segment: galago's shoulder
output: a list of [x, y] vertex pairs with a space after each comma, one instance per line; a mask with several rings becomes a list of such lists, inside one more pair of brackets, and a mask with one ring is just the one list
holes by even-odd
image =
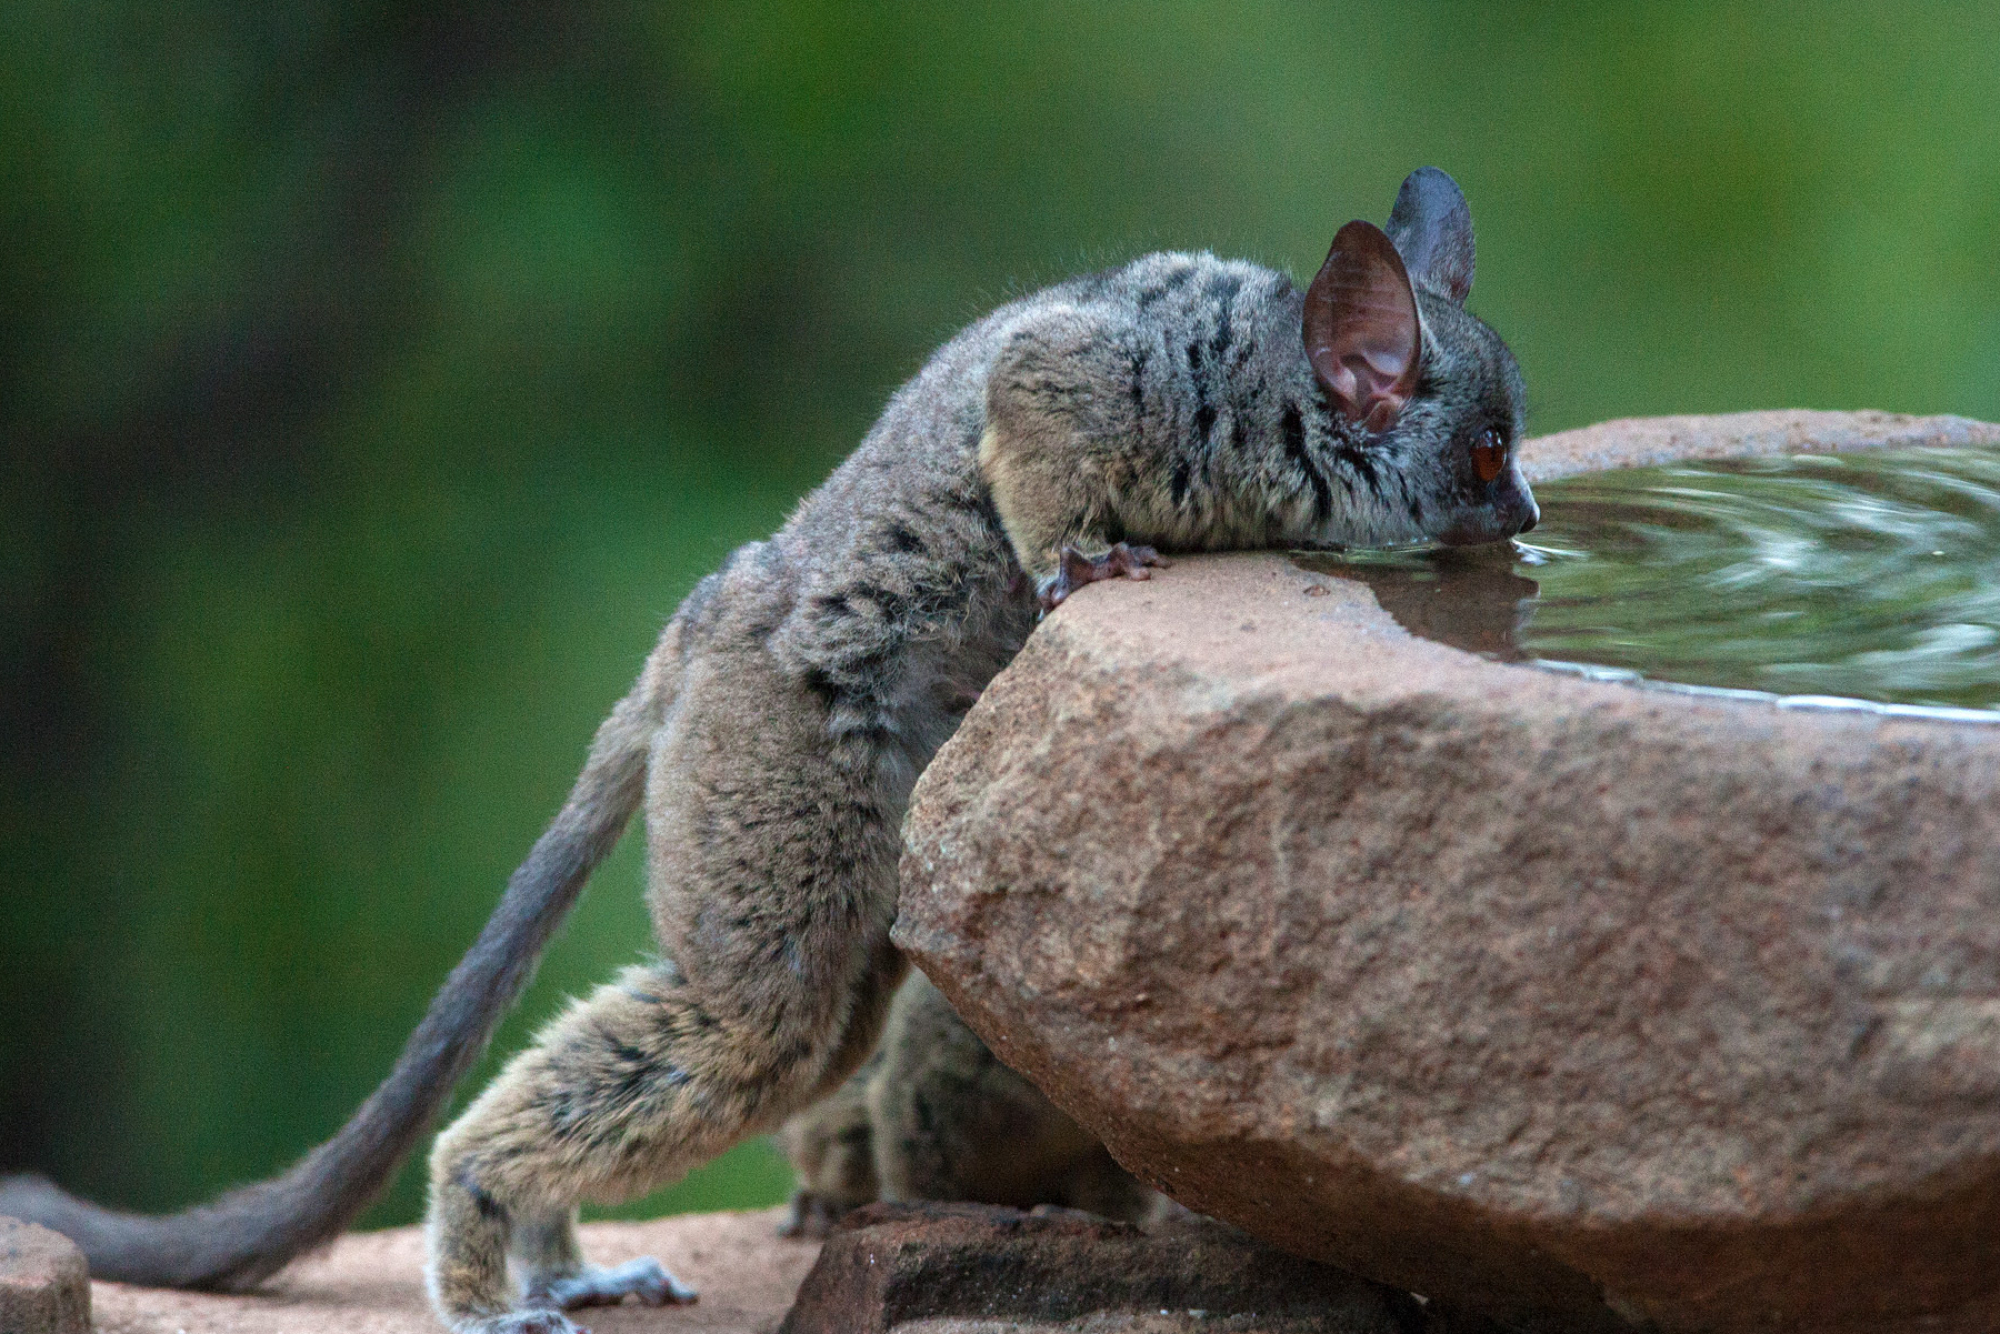
[[923, 569], [938, 577], [967, 557], [991, 558], [1001, 531], [977, 463], [995, 367], [1031, 348], [1046, 354], [1106, 349], [1104, 340], [1153, 343], [1181, 331], [1209, 338], [1221, 312], [1292, 291], [1288, 276], [1249, 261], [1224, 259], [1207, 252], [1162, 251], [1040, 288], [995, 308], [937, 348], [915, 375], [895, 392], [857, 449], [799, 506], [774, 540], [812, 595], [829, 582], [844, 584], [857, 567]]

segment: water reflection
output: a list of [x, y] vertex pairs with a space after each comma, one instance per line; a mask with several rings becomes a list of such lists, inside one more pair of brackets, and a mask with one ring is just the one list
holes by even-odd
[[1412, 632], [1502, 661], [1524, 661], [1590, 675], [1769, 698], [1790, 707], [1865, 707], [1902, 714], [1989, 719], [2000, 700], [2000, 449], [1934, 449], [1688, 464], [1570, 478], [1539, 488], [1545, 516], [1532, 541], [1476, 550], [1361, 552], [1296, 557], [1308, 569], [1367, 582], [1382, 607]]
[[1516, 633], [1538, 591], [1538, 582], [1524, 573], [1514, 548], [1506, 546], [1443, 549], [1433, 552], [1408, 551], [1294, 554], [1294, 560], [1302, 569], [1366, 582], [1381, 607], [1412, 633], [1501, 661], [1520, 661], [1526, 656], [1517, 645]]

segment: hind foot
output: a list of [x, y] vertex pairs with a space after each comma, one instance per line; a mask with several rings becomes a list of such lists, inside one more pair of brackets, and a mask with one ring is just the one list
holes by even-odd
[[698, 1300], [698, 1292], [677, 1279], [657, 1259], [645, 1257], [612, 1267], [587, 1266], [580, 1272], [535, 1283], [529, 1294], [530, 1301], [566, 1310], [585, 1306], [617, 1304], [630, 1294], [648, 1306], [692, 1304]]
[[511, 1311], [503, 1315], [456, 1321], [450, 1324], [454, 1334], [590, 1334], [589, 1330], [576, 1324], [555, 1309]]

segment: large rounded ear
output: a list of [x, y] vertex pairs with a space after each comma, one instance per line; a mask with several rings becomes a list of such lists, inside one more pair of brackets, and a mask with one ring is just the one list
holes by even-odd
[[1371, 223], [1355, 219], [1337, 233], [1326, 260], [1307, 292], [1303, 324], [1305, 349], [1320, 385], [1345, 418], [1378, 433], [1392, 425], [1415, 391], [1421, 368], [1421, 328], [1414, 294], [1403, 260], [1387, 235]]
[[1472, 288], [1475, 269], [1475, 247], [1471, 213], [1462, 192], [1450, 175], [1435, 167], [1422, 167], [1405, 177], [1386, 227], [1416, 287], [1462, 304]]

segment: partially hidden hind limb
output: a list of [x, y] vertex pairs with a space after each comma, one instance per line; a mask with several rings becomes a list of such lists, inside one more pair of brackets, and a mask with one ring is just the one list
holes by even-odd
[[430, 1232], [432, 1298], [445, 1321], [466, 1334], [563, 1330], [552, 1311], [516, 1308], [508, 1261], [520, 1270], [527, 1301], [545, 1306], [662, 1291], [650, 1269], [616, 1276], [584, 1266], [566, 1229], [575, 1203], [630, 1198], [667, 1182], [748, 1134], [767, 1129], [851, 1072], [870, 1049], [905, 965], [887, 941], [894, 906], [895, 812], [885, 807], [869, 742], [835, 736], [828, 701], [786, 678], [760, 647], [698, 654], [683, 681], [682, 708], [668, 718], [654, 747], [648, 798], [653, 913], [665, 960], [629, 971], [559, 1017], [440, 1138], [432, 1156]]
[[780, 1235], [824, 1237], [847, 1212], [877, 1200], [971, 1201], [1027, 1208], [1050, 1203], [1141, 1223], [1159, 1215], [1166, 1201], [1119, 1167], [1102, 1144], [1053, 1104], [1024, 1077], [1002, 1064], [923, 975], [914, 973], [897, 993], [875, 1055], [838, 1090], [787, 1122], [779, 1138], [801, 1182]]
[[964, 1022], [927, 977], [913, 975], [894, 1001], [879, 1062], [864, 1094], [874, 1139], [875, 1173], [883, 1200], [971, 1200], [1023, 1208], [1052, 1203], [1137, 1223], [1153, 1215], [1158, 1196], [1124, 1171], [1097, 1139], [1058, 1108], [1026, 1078], [1003, 1064]]
[[[822, 1238], [830, 1234], [835, 1223], [849, 1211], [880, 1199], [868, 1089], [885, 1056], [880, 1046], [873, 1057], [837, 1089], [785, 1123], [777, 1138], [799, 1181], [789, 1204], [788, 1218], [779, 1228], [780, 1236]], [[893, 1027], [884, 1035], [883, 1046], [892, 1040]]]

